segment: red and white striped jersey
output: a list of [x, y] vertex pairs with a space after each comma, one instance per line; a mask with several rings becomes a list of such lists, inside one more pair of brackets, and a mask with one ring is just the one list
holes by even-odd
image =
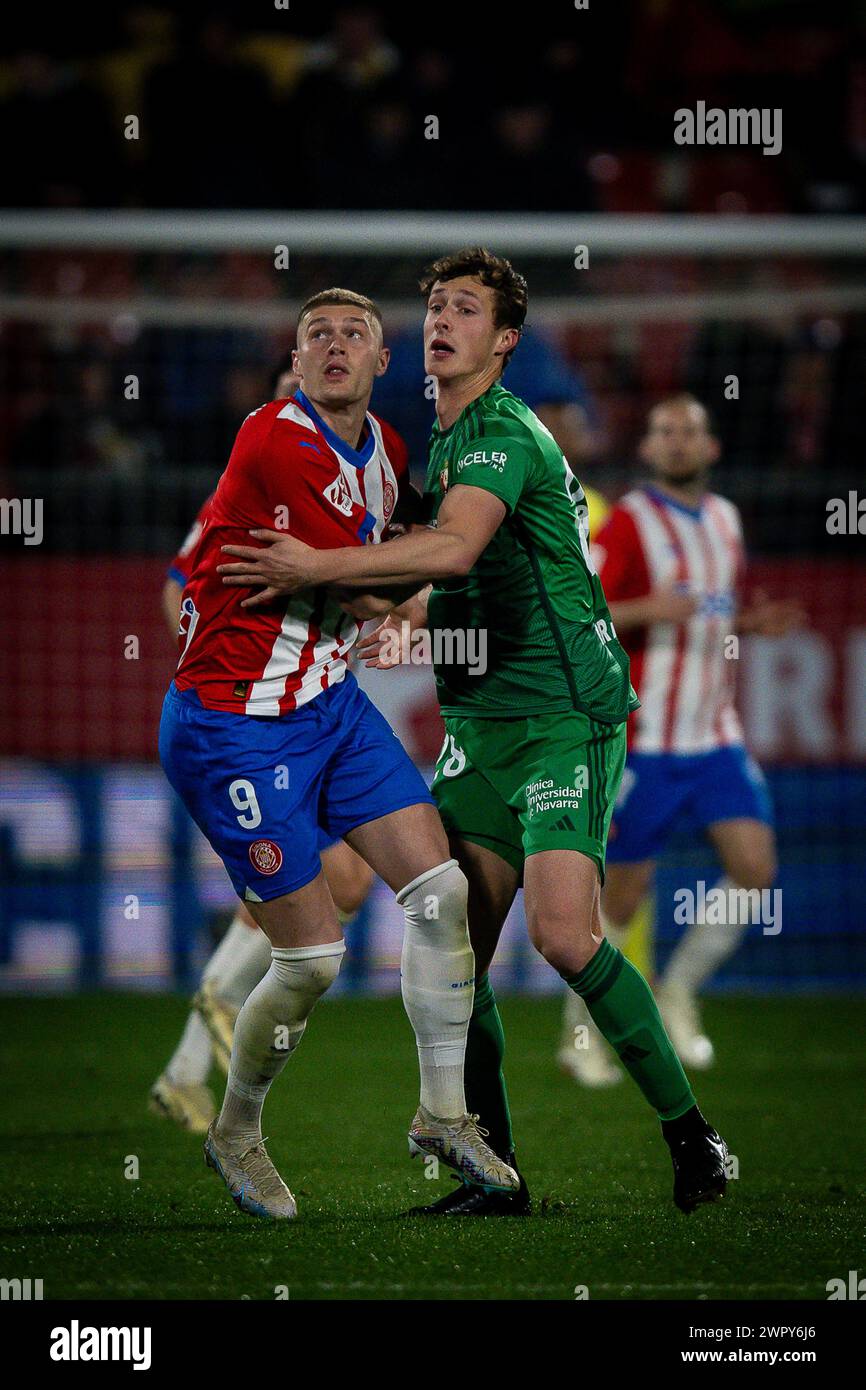
[[379, 542], [394, 511], [401, 482], [408, 479], [406, 447], [398, 433], [368, 412], [368, 436], [357, 451], [333, 433], [300, 391], [293, 399], [270, 402], [252, 413], [242, 424], [227, 466], [214, 493], [202, 509], [185, 546], [172, 568], [181, 580], [188, 575], [182, 600], [179, 634], [180, 657], [174, 681], [180, 690], [195, 689], [205, 708], [272, 717], [297, 708], [346, 676], [346, 657], [360, 630], [325, 588], [303, 590], [257, 610], [240, 607], [250, 589], [224, 585], [215, 567], [232, 559], [220, 550], [225, 543], [255, 545], [250, 528], [278, 529], [320, 549]]
[[204, 529], [206, 516], [214, 496], [212, 492], [204, 501], [194, 521], [169, 567], [167, 575], [185, 587], [195, 566], [198, 548]]
[[629, 491], [616, 505], [598, 535], [593, 552], [608, 603], [638, 598], [663, 585], [698, 598], [700, 604], [686, 623], [660, 622], [618, 634], [631, 659], [631, 679], [642, 705], [629, 719], [629, 746], [640, 752], [696, 753], [743, 741], [743, 733], [734, 702], [734, 663], [725, 656], [725, 639], [734, 632], [738, 591], [745, 565], [742, 528], [737, 506], [719, 495], [706, 493], [697, 511], [674, 501], [649, 485]]

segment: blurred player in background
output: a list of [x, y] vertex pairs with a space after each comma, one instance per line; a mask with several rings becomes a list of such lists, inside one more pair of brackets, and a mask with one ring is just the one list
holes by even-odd
[[474, 983], [474, 960], [466, 923], [467, 888], [426, 785], [392, 730], [349, 672], [346, 657], [360, 633], [356, 619], [387, 610], [395, 595], [345, 594], [326, 584], [287, 599], [267, 590], [253, 601], [222, 581], [224, 552], [259, 556], [248, 540], [295, 535], [317, 546], [370, 551], [380, 548], [408, 475], [406, 446], [390, 426], [367, 412], [373, 385], [390, 360], [377, 305], [362, 295], [336, 288], [311, 297], [301, 308], [293, 362], [301, 384], [293, 398], [262, 406], [245, 419], [208, 511], [181, 607], [180, 660], [164, 704], [159, 743], [165, 773], [225, 865], [236, 891], [271, 942], [271, 966], [237, 1014], [223, 1108], [208, 1129], [204, 1155], [243, 1212], [284, 1221], [297, 1215], [296, 1201], [268, 1156], [261, 1130], [262, 1108], [270, 1087], [301, 1040], [311, 1012], [338, 975], [345, 944], [319, 857], [319, 833], [347, 840], [394, 891], [406, 917], [400, 973], [403, 1000], [417, 1043], [421, 1095], [409, 1136], [410, 1152], [430, 1154], [485, 1190], [516, 1191], [518, 1175], [486, 1144], [464, 1104], [463, 1065]]
[[[177, 1048], [150, 1091], [150, 1109], [195, 1133], [205, 1133], [216, 1114], [215, 1098], [207, 1083], [213, 1061], [228, 1072], [234, 1025], [240, 1007], [271, 965], [271, 945], [243, 905], [239, 904], [229, 927], [204, 968], [201, 983]], [[346, 844], [321, 834], [319, 840], [322, 868], [342, 924], [349, 922], [357, 914], [369, 894], [374, 878], [371, 868]], [[196, 555], [212, 496], [205, 501], [168, 572], [161, 598], [172, 639], [177, 641], [183, 591], [196, 564]], [[271, 400], [288, 399], [298, 386], [290, 352], [278, 363], [271, 380]]]
[[609, 513], [610, 505], [601, 492], [584, 481], [599, 448], [599, 432], [592, 427], [586, 407], [575, 400], [552, 395], [536, 405], [534, 412], [554, 437], [575, 478], [580, 478], [588, 510], [589, 538], [594, 538]]
[[[501, 383], [502, 374], [518, 344], [527, 306], [526, 283], [507, 261], [477, 247], [435, 261], [420, 282], [427, 304], [424, 326], [425, 368], [439, 383], [425, 492], [431, 524], [378, 549], [316, 549], [275, 535], [269, 552], [247, 551], [248, 565], [233, 567], [233, 582], [265, 584], [265, 593], [302, 591], [319, 583], [414, 583], [419, 593], [389, 616], [360, 648], [385, 665], [395, 664], [394, 642], [403, 643], [407, 630], [431, 630], [437, 691], [447, 730], [433, 787], [453, 849], [470, 882], [469, 918], [478, 974], [466, 1066], [467, 1093], [496, 1150], [514, 1166], [514, 1144], [502, 1070], [504, 1035], [487, 971], [521, 880], [530, 937], [537, 950], [582, 998], [659, 1119], [674, 1165], [674, 1201], [683, 1212], [724, 1195], [726, 1144], [701, 1114], [645, 979], [602, 934], [599, 905], [608, 827], [625, 760], [627, 714], [636, 707], [625, 654], [612, 631], [607, 605], [589, 553], [584, 494], [548, 429]], [[507, 1215], [530, 1209], [525, 1183], [517, 1194], [489, 1193], [461, 1188], [419, 1211], [432, 1216]], [[483, 670], [459, 652], [436, 650], [436, 633], [485, 635]]]
[[[770, 600], [759, 591], [748, 609], [738, 609], [737, 593], [744, 578], [745, 556], [740, 515], [732, 502], [708, 490], [709, 473], [720, 452], [705, 407], [686, 393], [661, 401], [651, 410], [639, 454], [654, 476], [651, 483], [626, 493], [597, 535], [594, 553], [613, 620], [631, 660], [631, 675], [642, 704], [629, 725], [629, 753], [611, 828], [602, 910], [607, 934], [616, 942], [653, 883], [657, 862], [676, 824], [683, 819], [708, 837], [725, 873], [719, 884], [732, 908], [723, 922], [699, 920], [688, 926], [656, 986], [660, 1011], [682, 1062], [698, 1070], [713, 1064], [713, 1045], [701, 1026], [697, 997], [711, 976], [736, 951], [749, 924], [748, 914], [736, 914], [734, 889], [768, 889], [776, 877], [776, 853], [770, 801], [763, 773], [746, 751], [734, 699], [734, 665], [725, 647], [732, 635], [749, 632], [780, 636], [803, 619], [795, 603]], [[606, 1057], [608, 1068], [616, 1065], [579, 999], [566, 1009], [566, 1030], [583, 1025], [590, 1031], [588, 1053]]]
[[[610, 503], [600, 491], [585, 481], [600, 447], [599, 431], [593, 428], [585, 405], [566, 396], [551, 395], [535, 407], [535, 413], [555, 438], [574, 476], [580, 479], [588, 511], [588, 526], [591, 545], [610, 512]], [[570, 990], [565, 990], [562, 1033], [556, 1058], [561, 1069], [575, 1080], [590, 1087], [599, 1088], [616, 1084], [622, 1079], [623, 1073], [613, 1060], [609, 1049], [585, 1045], [590, 1039], [579, 1027], [586, 1021], [586, 1009], [579, 997]], [[639, 906], [626, 929], [621, 932], [617, 942], [626, 957], [649, 979], [652, 973], [652, 901], [649, 895]]]

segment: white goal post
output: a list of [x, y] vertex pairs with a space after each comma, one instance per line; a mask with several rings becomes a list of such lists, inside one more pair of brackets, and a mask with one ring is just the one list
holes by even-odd
[[[562, 263], [555, 290], [549, 284], [532, 295], [532, 320], [539, 325], [658, 322], [760, 318], [777, 313], [809, 314], [856, 312], [866, 309], [866, 218], [682, 215], [529, 214], [469, 214], [337, 212], [238, 213], [122, 211], [113, 212], [8, 212], [0, 220], [0, 254], [42, 251], [51, 253], [171, 253], [188, 256], [253, 252], [272, 257], [277, 246], [286, 246], [290, 257], [390, 259], [401, 257], [414, 263], [466, 244], [487, 244], [506, 255]], [[8, 289], [0, 293], [0, 315], [23, 322], [82, 324], [127, 317], [143, 325], [280, 328], [297, 307], [290, 280], [286, 296], [275, 287], [273, 298], [179, 298], [148, 292], [125, 298], [29, 294]], [[660, 291], [643, 266], [685, 257], [733, 268], [730, 284]], [[633, 291], [600, 293], [584, 287], [573, 259], [577, 247], [586, 246], [593, 262], [633, 261]], [[805, 263], [817, 259], [833, 264], [833, 273], [817, 283], [807, 274], [803, 285], [751, 284], [747, 272], [749, 264]], [[395, 296], [392, 282], [378, 300], [389, 323], [397, 326], [418, 321], [411, 276], [404, 297]]]

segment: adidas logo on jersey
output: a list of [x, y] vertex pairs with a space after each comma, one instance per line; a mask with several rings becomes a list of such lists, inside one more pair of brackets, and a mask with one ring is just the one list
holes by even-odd
[[353, 501], [343, 476], [340, 472], [333, 482], [323, 490], [324, 497], [339, 511], [344, 515], [350, 516], [353, 508]]

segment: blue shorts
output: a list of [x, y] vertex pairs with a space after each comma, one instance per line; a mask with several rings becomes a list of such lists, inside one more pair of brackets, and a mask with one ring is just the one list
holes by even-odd
[[390, 726], [350, 675], [296, 711], [271, 718], [204, 709], [195, 690], [179, 692], [172, 682], [164, 700], [158, 747], [166, 776], [224, 864], [238, 896], [249, 901], [265, 901], [295, 890], [314, 879], [320, 870], [319, 850], [360, 825], [416, 803], [434, 804], [428, 788]]
[[682, 822], [701, 833], [717, 821], [745, 818], [772, 824], [772, 809], [766, 781], [760, 767], [740, 744], [697, 754], [629, 753], [611, 823], [606, 856], [608, 862], [635, 862], [659, 858], [676, 826]]

